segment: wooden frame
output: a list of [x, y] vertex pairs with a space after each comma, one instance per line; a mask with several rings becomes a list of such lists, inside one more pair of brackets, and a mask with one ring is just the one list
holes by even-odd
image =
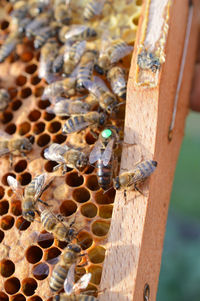
[[[169, 2], [169, 17], [168, 24], [169, 28], [164, 49], [167, 58], [159, 71], [158, 84], [153, 86], [137, 86], [137, 72], [138, 68], [137, 61], [139, 47], [135, 47], [129, 76], [125, 126], [125, 142], [131, 145], [130, 147], [124, 146], [121, 164], [121, 171], [132, 169], [136, 162], [146, 159], [153, 159], [159, 162], [155, 172], [143, 187], [148, 196], [148, 198], [134, 191], [127, 193], [127, 201], [125, 201], [123, 192], [117, 192], [115, 202], [111, 226], [108, 239], [107, 250], [102, 277], [101, 288], [106, 290], [99, 297], [100, 301], [156, 301], [156, 296], [167, 215], [176, 164], [184, 132], [185, 121], [189, 108], [189, 99], [196, 53], [198, 30], [198, 23], [200, 19], [200, 5], [199, 0], [190, 1], [186, 0], [175, 0]], [[182, 67], [184, 71], [178, 96], [177, 112], [171, 142], [168, 136], [177, 88]], [[143, 10], [142, 16], [140, 21], [136, 45], [140, 45], [144, 42], [145, 13], [151, 1], [146, 1]], [[189, 31], [189, 37], [185, 63], [183, 63], [185, 40]], [[191, 19], [191, 29], [189, 23]]]

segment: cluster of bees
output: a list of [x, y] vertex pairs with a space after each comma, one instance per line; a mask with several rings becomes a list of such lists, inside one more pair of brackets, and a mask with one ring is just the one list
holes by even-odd
[[[15, 30], [10, 33], [0, 49], [0, 63], [5, 60], [25, 38], [32, 39], [35, 49], [40, 49], [40, 63], [38, 76], [46, 80], [47, 84], [42, 95], [42, 100], [49, 100], [52, 104], [47, 110], [62, 118], [66, 119], [62, 129], [63, 135], [68, 135], [82, 131], [89, 127], [93, 136], [97, 140], [94, 147], [81, 149], [71, 145], [51, 144], [44, 152], [44, 157], [48, 160], [58, 162], [53, 171], [59, 170], [64, 175], [68, 167], [76, 169], [80, 173], [89, 165], [95, 164], [99, 186], [106, 192], [113, 187], [119, 191], [136, 190], [142, 193], [139, 186], [156, 168], [158, 162], [151, 160], [143, 161], [135, 166], [133, 170], [117, 175], [118, 166], [117, 151], [122, 141], [120, 137], [121, 128], [117, 127], [114, 121], [121, 105], [124, 105], [126, 99], [127, 71], [122, 66], [122, 59], [131, 54], [133, 47], [125, 42], [118, 33], [113, 32], [105, 15], [111, 12], [115, 12], [116, 7], [112, 1], [98, 0], [82, 1], [81, 14], [76, 14], [78, 1], [70, 0], [31, 0], [27, 1], [19, 0], [12, 0], [13, 6], [11, 13], [13, 25]], [[86, 289], [91, 277], [91, 273], [84, 274], [75, 284], [75, 270], [84, 255], [77, 238], [81, 226], [75, 220], [69, 223], [61, 215], [57, 215], [53, 212], [48, 204], [41, 199], [43, 193], [53, 181], [53, 177], [49, 178], [47, 174], [43, 173], [35, 178], [23, 189], [14, 177], [8, 176], [7, 181], [14, 192], [22, 201], [22, 213], [24, 218], [33, 223], [38, 214], [44, 229], [53, 234], [55, 238], [68, 243], [53, 270], [49, 283], [51, 289], [54, 293], [53, 301], [81, 300], [88, 301], [98, 300], [94, 297], [80, 292], [80, 290]], [[11, 137], [1, 131], [0, 150], [0, 155], [9, 155], [12, 167], [13, 156], [24, 156], [32, 150], [32, 139]], [[0, 110], [4, 111], [10, 101], [9, 93], [5, 89], [0, 89]], [[65, 294], [57, 294], [64, 286]]]

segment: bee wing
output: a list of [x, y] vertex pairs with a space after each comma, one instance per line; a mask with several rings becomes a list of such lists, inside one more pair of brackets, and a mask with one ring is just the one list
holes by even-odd
[[79, 59], [83, 54], [85, 50], [86, 46], [86, 41], [84, 41], [86, 40], [82, 41], [78, 44], [75, 55], [75, 61], [79, 60]]
[[114, 52], [113, 50], [110, 56], [110, 59], [111, 63], [115, 63], [119, 61], [121, 59], [129, 54], [133, 49], [133, 47], [128, 45], [124, 47], [115, 48]]
[[38, 176], [34, 179], [35, 181], [35, 194], [34, 199], [36, 200], [40, 197], [44, 190], [48, 187], [51, 182], [52, 182], [53, 178], [48, 178], [47, 173], [44, 173]]
[[21, 199], [23, 196], [23, 190], [18, 182], [14, 177], [10, 176], [8, 176], [7, 179], [7, 181], [9, 185], [13, 191], [17, 196], [18, 197]]
[[87, 288], [88, 285], [91, 279], [92, 274], [91, 273], [87, 273], [85, 274], [74, 284], [73, 289], [74, 292], [79, 291], [79, 290]]
[[110, 91], [108, 87], [107, 87], [105, 83], [100, 77], [96, 76], [94, 76], [93, 79], [97, 86], [100, 87], [105, 91]]
[[11, 151], [7, 148], [4, 148], [0, 150], [0, 156], [4, 155], [9, 153]]
[[47, 277], [49, 273], [49, 269], [48, 265], [44, 264], [45, 263], [42, 263], [38, 264], [38, 265], [34, 267], [33, 271], [34, 275], [40, 276], [43, 275], [47, 275]]
[[50, 160], [55, 161], [60, 163], [64, 163], [65, 161], [63, 157], [64, 153], [69, 149], [67, 146], [62, 146], [58, 144], [54, 143], [52, 144], [51, 144], [49, 148], [45, 149], [44, 153], [44, 157], [48, 160]]
[[107, 166], [111, 158], [113, 149], [114, 141], [114, 139], [111, 139], [106, 147], [104, 152], [102, 156], [103, 164], [105, 166]]
[[86, 26], [84, 25], [75, 25], [71, 26], [71, 30], [70, 28], [69, 30], [65, 35], [65, 39], [67, 40], [74, 36], [81, 34], [86, 28]]
[[95, 143], [94, 147], [91, 152], [89, 156], [89, 160], [90, 164], [92, 164], [96, 162], [97, 160], [101, 158], [101, 145], [102, 145], [100, 140], [96, 140], [98, 141]]
[[5, 132], [1, 130], [0, 131], [0, 138], [3, 138], [7, 140], [11, 140], [12, 136], [13, 135], [10, 135]]
[[69, 269], [67, 276], [64, 282], [64, 289], [66, 294], [69, 295], [73, 292], [74, 283], [75, 279], [75, 267], [76, 265], [74, 264], [73, 263]]
[[84, 81], [83, 84], [86, 89], [97, 98], [100, 98], [101, 94], [99, 90], [97, 85], [95, 85], [97, 84], [89, 80], [86, 81]]

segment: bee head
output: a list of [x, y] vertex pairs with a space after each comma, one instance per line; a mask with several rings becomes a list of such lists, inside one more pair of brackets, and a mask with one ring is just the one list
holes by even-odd
[[120, 188], [120, 186], [119, 177], [115, 177], [117, 178], [113, 179], [113, 185], [116, 190], [119, 190]]
[[28, 151], [32, 150], [32, 145], [29, 139], [26, 138], [22, 140], [21, 149], [23, 151]]
[[94, 69], [98, 74], [103, 75], [104, 75], [104, 71], [103, 68], [102, 69], [99, 65], [95, 64], [94, 67]]
[[101, 113], [99, 119], [99, 125], [102, 126], [105, 124], [107, 117], [104, 113]]
[[25, 212], [24, 211], [23, 216], [27, 221], [32, 222], [34, 221], [35, 216], [35, 212], [31, 210]]

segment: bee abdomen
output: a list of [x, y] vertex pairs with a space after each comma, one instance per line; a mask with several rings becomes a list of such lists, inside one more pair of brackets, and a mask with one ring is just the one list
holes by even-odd
[[144, 179], [148, 177], [152, 174], [155, 169], [157, 165], [157, 162], [156, 161], [148, 160], [143, 162], [138, 166], [140, 171], [142, 175], [142, 179], [143, 177]]
[[52, 275], [49, 282], [50, 287], [52, 291], [57, 291], [61, 289], [64, 283], [65, 279], [66, 278], [68, 273], [68, 269], [63, 268], [62, 266], [58, 265], [59, 266], [55, 266], [54, 271], [53, 269]]
[[97, 163], [97, 172], [98, 182], [100, 186], [103, 190], [107, 190], [110, 186], [112, 181], [112, 163], [110, 163], [106, 166], [103, 165], [103, 161], [102, 160], [98, 160]]
[[41, 214], [40, 219], [41, 217], [41, 221], [44, 227], [47, 231], [50, 231], [54, 229], [56, 225], [56, 220], [48, 210], [44, 210]]
[[80, 124], [85, 122], [84, 119], [85, 118], [81, 115], [77, 116], [73, 116], [73, 117], [68, 119], [64, 125], [63, 129], [63, 133], [69, 134], [70, 133], [74, 133], [72, 132], [76, 131], [77, 126], [81, 125]]

